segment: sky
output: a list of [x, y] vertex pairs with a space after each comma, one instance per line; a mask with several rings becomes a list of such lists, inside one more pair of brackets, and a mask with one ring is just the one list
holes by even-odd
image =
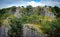
[[13, 6], [26, 6], [30, 5], [34, 7], [39, 6], [46, 6], [44, 5], [51, 6], [56, 6], [60, 7], [60, 0], [0, 0], [0, 8], [7, 8]]

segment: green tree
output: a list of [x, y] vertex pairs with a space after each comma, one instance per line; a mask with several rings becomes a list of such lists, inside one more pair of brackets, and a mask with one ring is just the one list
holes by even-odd
[[40, 6], [37, 6], [35, 11], [36, 15], [40, 15], [40, 13], [42, 9]]
[[47, 34], [48, 37], [60, 37], [60, 33], [59, 35], [60, 31], [60, 24], [58, 19], [55, 20], [50, 22], [48, 21], [41, 25], [42, 27], [41, 28], [43, 31], [43, 33]]
[[33, 14], [33, 7], [30, 5], [26, 7], [26, 15], [30, 16], [31, 15]]
[[22, 23], [20, 19], [15, 18], [11, 20], [10, 23], [11, 28], [8, 33], [10, 37], [22, 37], [23, 31], [23, 27]]
[[60, 17], [60, 8], [56, 6], [54, 8], [55, 13], [54, 14], [58, 17]]

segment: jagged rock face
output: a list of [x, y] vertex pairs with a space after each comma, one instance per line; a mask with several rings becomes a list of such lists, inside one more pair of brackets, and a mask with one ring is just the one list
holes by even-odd
[[20, 18], [22, 14], [22, 12], [20, 12], [20, 8], [18, 7], [17, 6], [16, 11], [14, 15], [15, 17]]
[[15, 17], [20, 18], [22, 14], [22, 12], [20, 12], [20, 8], [18, 7], [14, 8], [12, 8], [10, 9], [8, 14], [11, 15], [12, 13]]
[[9, 20], [8, 17], [7, 18], [3, 23], [0, 28], [0, 37], [8, 37], [8, 31], [10, 28], [8, 20]]
[[51, 12], [46, 11], [50, 8], [48, 7], [49, 8], [45, 7], [44, 10], [45, 16], [50, 16], [55, 15]]
[[42, 35], [38, 30], [31, 26], [25, 25], [23, 27], [23, 37], [45, 37], [45, 35]]
[[[12, 8], [9, 10], [9, 14], [14, 14], [14, 16], [18, 18], [22, 17], [22, 13], [23, 14], [20, 10], [20, 7], [15, 7], [17, 8]], [[39, 15], [42, 15], [51, 17], [55, 17], [56, 16], [52, 13], [54, 12], [47, 12], [47, 9], [49, 8], [42, 8], [40, 11]], [[35, 11], [35, 9], [32, 9], [32, 12], [25, 12], [25, 16], [26, 15], [36, 14], [34, 13]]]
[[16, 8], [12, 8], [10, 9], [8, 14], [10, 14], [10, 15], [15, 13], [16, 12]]
[[45, 12], [45, 16], [49, 16], [53, 18], [54, 17], [55, 17], [53, 13], [51, 12]]
[[5, 25], [2, 25], [0, 28], [0, 37], [8, 37], [7, 31], [8, 33], [8, 28], [5, 27]]
[[40, 15], [49, 16], [50, 18], [54, 18], [55, 16], [53, 12], [48, 12], [48, 10], [47, 12], [48, 8], [43, 8], [43, 10], [41, 10]]

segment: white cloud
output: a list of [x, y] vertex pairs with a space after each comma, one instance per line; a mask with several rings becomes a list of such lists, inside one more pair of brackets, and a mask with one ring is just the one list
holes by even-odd
[[29, 5], [33, 6], [34, 7], [39, 6], [43, 6], [45, 5], [40, 2], [31, 1], [29, 2], [25, 2], [21, 3], [11, 4], [10, 7], [13, 6], [25, 6], [25, 7]]
[[[29, 5], [34, 6], [32, 7], [41, 6], [46, 6], [44, 5], [53, 6], [59, 6], [60, 8], [60, 2], [56, 1], [48, 0], [42, 0], [39, 2], [28, 0], [30, 1], [24, 0], [22, 0], [18, 1], [20, 0], [13, 1], [15, 0], [10, 1], [12, 0], [7, 0], [11, 2], [8, 4], [9, 3], [5, 3], [1, 4], [0, 8], [5, 8], [13, 6], [25, 6], [25, 7]], [[12, 4], [12, 2], [13, 2], [13, 3]]]
[[30, 5], [34, 7], [39, 6], [43, 6], [45, 5], [40, 2], [30, 1], [32, 2], [27, 2], [27, 5]]
[[45, 5], [52, 6], [56, 6], [60, 7], [60, 2], [54, 1], [45, 1], [43, 2]]

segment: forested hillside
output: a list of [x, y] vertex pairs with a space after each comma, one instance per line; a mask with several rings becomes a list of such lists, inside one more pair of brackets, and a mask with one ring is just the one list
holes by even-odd
[[18, 7], [14, 6], [7, 8], [0, 9], [0, 37], [60, 37], [60, 8], [56, 6], [52, 7], [50, 6], [46, 6], [42, 7], [42, 6], [33, 7], [30, 5], [26, 7], [23, 6], [19, 7], [21, 6]]

